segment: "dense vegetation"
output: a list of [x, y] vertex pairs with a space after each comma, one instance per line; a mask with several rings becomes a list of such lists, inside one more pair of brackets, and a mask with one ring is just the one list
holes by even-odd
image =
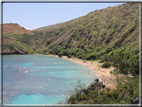
[[105, 88], [105, 86], [100, 82], [96, 79], [93, 83], [86, 88], [84, 88], [84, 85], [80, 83], [80, 81], [79, 80], [79, 84], [76, 88], [75, 91], [72, 92], [70, 98], [67, 99], [67, 102], [70, 104], [131, 104], [131, 100], [132, 100], [138, 96], [139, 94], [139, 76], [134, 76], [136, 77], [126, 77], [124, 80], [124, 76], [122, 79], [122, 77], [118, 79], [118, 85], [116, 89]]

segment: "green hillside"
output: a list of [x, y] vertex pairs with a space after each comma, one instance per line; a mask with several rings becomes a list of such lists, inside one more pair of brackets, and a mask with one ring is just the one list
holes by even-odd
[[8, 33], [3, 34], [3, 54], [16, 54], [14, 53], [23, 54], [27, 54], [27, 53], [31, 54], [35, 53], [44, 54], [53, 54], [61, 56], [65, 55], [69, 57], [77, 57], [81, 59], [88, 60], [94, 60], [101, 59], [106, 65], [110, 64], [120, 69], [120, 72], [126, 73], [130, 72], [134, 74], [138, 74], [139, 70], [139, 32], [139, 3], [127, 3], [125, 4], [94, 11], [86, 15], [70, 21], [58, 24], [40, 28], [33, 31], [33, 33], [18, 34]]

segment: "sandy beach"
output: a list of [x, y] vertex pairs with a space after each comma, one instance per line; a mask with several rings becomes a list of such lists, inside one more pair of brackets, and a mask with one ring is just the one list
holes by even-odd
[[[117, 76], [115, 75], [113, 75], [109, 72], [115, 69], [114, 67], [105, 68], [101, 68], [100, 66], [102, 64], [98, 62], [84, 61], [83, 60], [76, 58], [69, 58], [66, 56], [65, 56], [60, 57], [77, 63], [84, 65], [86, 67], [90, 67], [92, 70], [93, 68], [93, 70], [95, 74], [101, 81], [105, 86], [110, 88], [113, 89], [114, 88], [115, 89], [117, 84], [116, 80]], [[59, 57], [56, 55], [48, 55], [50, 56]]]

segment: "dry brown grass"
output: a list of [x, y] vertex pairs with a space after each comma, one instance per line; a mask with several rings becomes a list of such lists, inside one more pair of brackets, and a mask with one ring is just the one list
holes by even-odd
[[[20, 26], [19, 24], [13, 23], [6, 23], [8, 24], [3, 24], [3, 34], [6, 33], [10, 32], [23, 34], [24, 33], [28, 33], [32, 31], [26, 29], [25, 28]], [[1, 25], [0, 27], [1, 29]]]

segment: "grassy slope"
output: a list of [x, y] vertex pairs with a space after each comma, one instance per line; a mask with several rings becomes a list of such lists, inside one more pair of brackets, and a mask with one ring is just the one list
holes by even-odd
[[139, 42], [139, 30], [138, 7], [138, 3], [126, 3], [128, 4], [119, 5], [114, 7], [110, 7], [103, 9], [94, 11], [90, 13], [85, 16], [66, 22], [37, 29], [32, 32], [34, 33], [21, 34], [5, 33], [3, 36], [3, 53], [19, 52], [20, 53], [41, 53], [46, 54], [50, 53], [51, 54], [73, 56], [83, 59], [101, 59], [106, 61], [107, 57], [109, 60], [114, 54], [114, 57], [118, 56], [121, 54], [129, 61], [127, 62], [133, 61], [138, 64], [138, 56], [139, 50], [138, 46]]
[[[117, 47], [122, 48], [126, 47], [130, 49], [130, 47], [136, 47], [136, 45], [138, 45], [138, 17], [138, 4], [131, 3], [127, 3], [127, 4], [117, 6], [95, 11], [90, 13], [85, 16], [66, 22], [60, 24], [49, 26], [37, 29], [34, 32], [33, 37], [28, 37], [32, 39], [34, 45], [36, 45], [36, 48], [39, 48], [39, 51], [43, 46], [43, 50], [47, 50], [49, 47], [56, 48], [60, 47], [61, 49], [66, 48], [73, 49], [77, 48], [88, 49], [92, 48], [94, 49], [100, 47], [102, 51], [102, 48], [106, 49], [110, 47]], [[34, 44], [39, 41], [38, 45]], [[6, 35], [7, 34], [4, 34], [4, 40]], [[15, 37], [14, 38], [16, 37], [12, 34], [11, 35]], [[46, 43], [49, 41], [51, 43]]]
[[42, 42], [44, 43], [40, 45], [45, 49], [43, 50], [54, 49], [73, 49], [80, 48], [85, 50], [90, 49], [92, 49], [96, 51], [100, 48], [101, 50], [99, 51], [103, 51], [108, 49], [109, 48], [114, 48], [112, 49], [118, 48], [123, 50], [124, 49], [130, 52], [133, 51], [137, 51], [138, 49], [138, 41], [139, 37], [138, 34], [139, 30], [138, 21], [138, 4], [126, 4], [118, 6], [106, 8], [106, 9], [99, 10], [92, 12], [85, 16], [71, 21], [52, 26], [50, 26], [38, 29], [35, 31], [43, 31], [45, 36], [48, 38]]

